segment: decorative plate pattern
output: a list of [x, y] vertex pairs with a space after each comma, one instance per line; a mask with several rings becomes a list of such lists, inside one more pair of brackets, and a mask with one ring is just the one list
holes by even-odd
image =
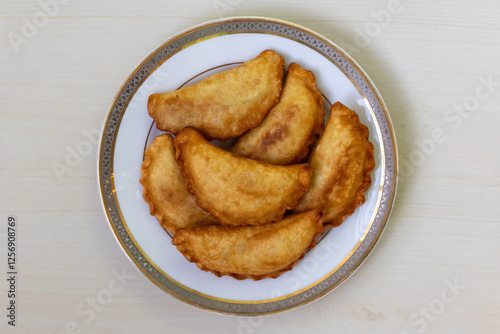
[[[213, 21], [199, 25], [178, 34], [161, 45], [142, 61], [124, 82], [115, 97], [107, 116], [100, 144], [98, 170], [98, 178], [103, 208], [113, 232], [126, 254], [146, 277], [161, 289], [174, 297], [199, 308], [233, 315], [256, 315], [269, 314], [291, 309], [313, 301], [331, 291], [347, 279], [364, 261], [377, 243], [387, 223], [394, 200], [397, 184], [398, 161], [395, 137], [389, 115], [381, 97], [368, 77], [354, 60], [333, 43], [318, 34], [303, 27], [276, 19], [249, 17], [239, 17]], [[137, 243], [121, 211], [115, 183], [115, 152], [118, 132], [123, 118], [134, 95], [149, 76], [165, 62], [177, 53], [203, 41], [222, 36], [245, 33], [272, 35], [299, 43], [317, 52], [340, 69], [356, 88], [370, 112], [377, 133], [371, 133], [378, 139], [380, 146], [380, 182], [375, 210], [360, 239], [345, 258], [320, 279], [302, 289], [280, 296], [257, 300], [241, 300], [216, 297], [196, 290], [175, 280], [158, 267]]]

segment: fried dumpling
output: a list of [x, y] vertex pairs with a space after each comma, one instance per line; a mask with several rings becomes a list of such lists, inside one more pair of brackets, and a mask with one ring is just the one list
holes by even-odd
[[195, 196], [197, 204], [202, 208], [208, 211], [224, 225], [257, 225], [279, 220], [283, 217], [285, 210], [293, 209], [300, 198], [308, 191], [311, 175], [311, 169], [308, 164], [281, 166], [269, 164], [235, 155], [210, 144], [198, 131], [188, 127], [181, 131], [174, 141], [177, 162], [186, 181], [188, 192]]
[[323, 129], [324, 119], [323, 98], [321, 93], [317, 88], [315, 76], [311, 71], [305, 70], [296, 63], [290, 63], [282, 93], [278, 102], [269, 112], [262, 124], [241, 136], [229, 151], [233, 153], [254, 159], [274, 164], [286, 165], [300, 162], [309, 154], [311, 145]]
[[172, 244], [191, 262], [195, 263], [200, 269], [211, 272], [218, 276], [229, 275], [237, 279], [251, 278], [255, 280], [266, 278], [275, 278], [284, 272], [292, 269], [295, 264], [305, 255], [306, 251], [316, 245], [316, 237], [323, 232], [322, 215], [318, 209], [289, 216], [280, 221], [258, 226], [224, 226], [218, 225], [181, 229], [177, 231], [172, 240]]
[[155, 138], [153, 142], [145, 151], [145, 158], [141, 166], [141, 173], [140, 182], [143, 186], [143, 198], [148, 203], [151, 215], [155, 216], [163, 227], [173, 234], [178, 228], [192, 227], [217, 223], [216, 219], [196, 205], [194, 197], [187, 192], [185, 182], [181, 174], [175, 158], [173, 140], [170, 134], [163, 134]]
[[323, 210], [323, 221], [328, 226], [338, 226], [350, 215], [354, 212], [355, 208], [363, 204], [365, 200], [364, 195], [371, 183], [370, 175], [375, 166], [373, 145], [369, 140], [369, 133], [368, 128], [360, 123], [358, 114], [338, 102], [332, 106], [329, 119], [325, 129], [312, 152], [309, 161], [313, 171], [310, 190], [300, 201], [294, 212], [301, 212], [317, 208]]
[[208, 139], [226, 139], [230, 137], [239, 136], [248, 130], [259, 125], [273, 105], [277, 103], [281, 92], [284, 67], [284, 58], [276, 52], [269, 50], [265, 50], [257, 57], [234, 68], [213, 74], [199, 82], [165, 94], [154, 94], [150, 96], [147, 105], [149, 114], [154, 120], [158, 129], [177, 134], [185, 127], [190, 126], [196, 129]]

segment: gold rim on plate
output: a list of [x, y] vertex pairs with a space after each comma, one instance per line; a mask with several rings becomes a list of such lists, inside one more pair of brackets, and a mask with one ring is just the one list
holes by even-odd
[[[174, 36], [159, 46], [137, 65], [121, 86], [113, 100], [107, 116], [101, 137], [98, 155], [98, 179], [102, 205], [112, 231], [122, 249], [142, 274], [163, 291], [188, 304], [205, 310], [232, 315], [266, 315], [286, 311], [309, 303], [325, 295], [337, 287], [353, 274], [366, 259], [377, 243], [386, 226], [393, 205], [397, 187], [398, 173], [398, 156], [395, 135], [388, 111], [379, 93], [367, 75], [355, 61], [335, 44], [317, 33], [298, 25], [277, 19], [257, 17], [234, 17], [207, 22], [188, 29]], [[176, 53], [202, 41], [224, 35], [242, 33], [271, 34], [298, 42], [314, 50], [333, 63], [355, 86], [369, 110], [375, 126], [380, 145], [382, 170], [377, 202], [372, 218], [362, 236], [350, 253], [334, 268], [323, 277], [307, 287], [284, 296], [256, 301], [248, 301], [225, 299], [212, 296], [197, 291], [174, 280], [159, 268], [142, 250], [131, 233], [121, 212], [114, 183], [113, 160], [117, 135], [120, 124], [127, 107], [138, 88], [155, 70]]]

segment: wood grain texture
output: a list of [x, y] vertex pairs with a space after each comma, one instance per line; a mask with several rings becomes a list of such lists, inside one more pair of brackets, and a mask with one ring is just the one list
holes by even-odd
[[[456, 104], [464, 104], [468, 96], [473, 96], [483, 77], [499, 83], [500, 25], [500, 3], [492, 0], [464, 1], [399, 1], [403, 9], [364, 45], [356, 45], [356, 35], [370, 22], [377, 22], [372, 14], [388, 8], [389, 0], [347, 2], [323, 0], [295, 1], [203, 1], [199, 0], [134, 2], [68, 1], [16, 54], [8, 41], [8, 33], [21, 33], [23, 21], [41, 10], [38, 1], [7, 1], [0, 2], [0, 153], [0, 235], [6, 235], [6, 216], [14, 213], [19, 220], [19, 296], [18, 332], [63, 333], [74, 325], [83, 333], [139, 333], [143, 332], [196, 333], [405, 333], [496, 333], [500, 331], [500, 149], [500, 85], [459, 122], [446, 120]], [[132, 68], [154, 47], [178, 31], [221, 16], [256, 15], [285, 19], [311, 28], [345, 48], [367, 72], [383, 96], [394, 122], [401, 160], [409, 161], [438, 128], [447, 138], [425, 154], [423, 161], [402, 172], [393, 214], [379, 244], [355, 275], [328, 296], [297, 310], [268, 317], [251, 319], [221, 316], [192, 308], [164, 294], [135, 270], [115, 241], [102, 212], [96, 181], [96, 145], [58, 179], [51, 164], [65, 162], [68, 148], [75, 148], [85, 137], [84, 131], [95, 133], [101, 126], [113, 96]], [[103, 308], [92, 313], [80, 307], [89, 298], [97, 298], [115, 276], [113, 269], [131, 277]], [[454, 300], [437, 309], [443, 293], [456, 280], [462, 287]], [[0, 284], [0, 304], [5, 308], [7, 284]], [[0, 264], [6, 260], [5, 237], [0, 242]], [[2, 318], [0, 333], [15, 332]], [[434, 308], [426, 322], [422, 312]], [[224, 12], [216, 5], [226, 4]]]

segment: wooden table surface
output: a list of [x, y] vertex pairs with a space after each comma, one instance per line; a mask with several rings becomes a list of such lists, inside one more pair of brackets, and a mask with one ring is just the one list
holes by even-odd
[[[0, 4], [0, 149], [0, 269], [0, 333], [352, 333], [500, 333], [500, 148], [500, 2], [491, 0], [458, 1], [332, 1], [328, 0], [292, 1], [195, 0], [141, 1], [4, 0]], [[96, 178], [97, 135], [114, 94], [133, 67], [163, 40], [190, 26], [221, 17], [246, 15], [267, 16], [290, 21], [317, 31], [347, 50], [371, 77], [387, 104], [396, 132], [401, 165], [400, 180], [392, 216], [380, 243], [359, 270], [344, 284], [325, 297], [299, 309], [267, 317], [251, 318], [222, 316], [190, 307], [160, 291], [136, 270], [115, 241], [101, 208]], [[9, 216], [16, 218], [16, 328], [8, 324], [9, 290], [7, 258]], [[117, 281], [110, 296], [104, 292]], [[78, 157], [67, 158], [79, 148]]]

